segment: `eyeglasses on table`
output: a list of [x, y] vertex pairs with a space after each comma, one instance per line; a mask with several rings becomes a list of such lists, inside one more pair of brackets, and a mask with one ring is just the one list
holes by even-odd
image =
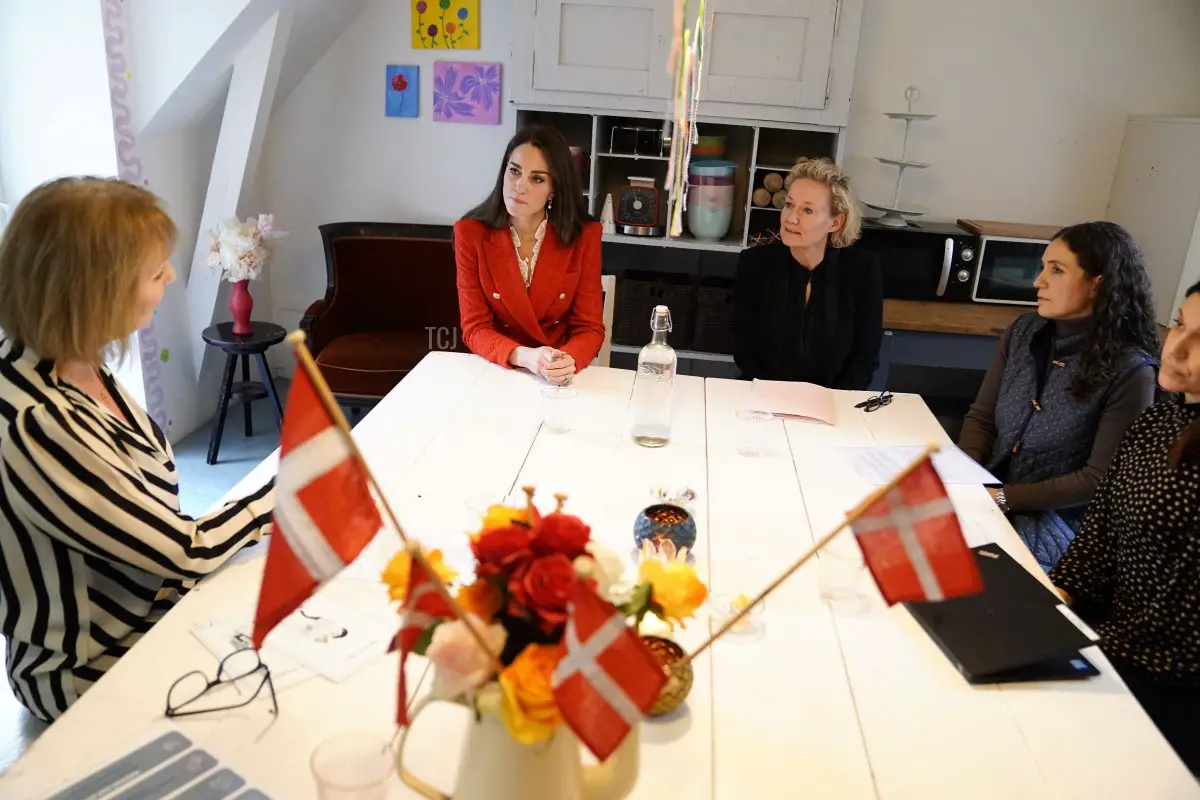
[[[271, 714], [278, 716], [278, 709], [275, 691], [269, 668], [261, 660], [258, 651], [252, 648], [243, 648], [228, 654], [219, 663], [215, 679], [210, 680], [204, 672], [196, 670], [186, 673], [175, 681], [168, 690], [165, 715], [169, 718], [173, 718], [235, 709], [249, 705], [267, 688], [271, 702]], [[245, 687], [238, 684], [257, 674], [261, 675], [249, 696], [237, 702], [224, 703], [215, 690], [221, 687], [228, 687], [227, 691], [244, 691]]]
[[876, 395], [856, 404], [855, 408], [861, 409], [868, 413], [875, 411], [882, 407], [890, 404], [893, 399], [893, 394], [885, 390]]

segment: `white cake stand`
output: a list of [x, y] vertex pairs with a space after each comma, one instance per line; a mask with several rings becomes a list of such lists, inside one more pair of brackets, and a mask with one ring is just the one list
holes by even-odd
[[913, 107], [920, 94], [916, 86], [908, 86], [905, 92], [905, 97], [908, 102], [908, 112], [888, 112], [884, 115], [891, 119], [903, 120], [905, 124], [901, 158], [876, 157], [880, 162], [898, 169], [893, 195], [890, 204], [863, 202], [867, 207], [882, 212], [883, 216], [874, 220], [876, 223], [891, 227], [907, 227], [908, 223], [906, 217], [919, 216], [925, 213], [925, 208], [908, 203], [900, 203], [900, 192], [905, 170], [910, 169], [926, 169], [930, 164], [907, 159], [907, 146], [911, 124], [915, 121], [927, 121], [935, 118], [935, 114], [915, 113]]

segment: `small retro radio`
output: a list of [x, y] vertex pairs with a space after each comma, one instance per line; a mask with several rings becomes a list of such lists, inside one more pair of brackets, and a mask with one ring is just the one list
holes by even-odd
[[660, 205], [660, 192], [655, 186], [655, 178], [631, 177], [629, 185], [620, 189], [618, 193], [615, 221], [621, 234], [643, 236], [662, 236], [662, 229], [658, 224]]

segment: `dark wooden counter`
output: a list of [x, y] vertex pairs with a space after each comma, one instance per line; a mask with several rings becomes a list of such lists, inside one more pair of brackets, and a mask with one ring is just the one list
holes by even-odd
[[1034, 310], [1033, 306], [884, 299], [884, 329], [988, 336], [999, 336], [1022, 314]]

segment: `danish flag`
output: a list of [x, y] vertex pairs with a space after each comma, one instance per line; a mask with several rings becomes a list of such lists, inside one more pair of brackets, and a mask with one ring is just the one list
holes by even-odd
[[556, 704], [565, 722], [600, 761], [607, 759], [658, 697], [668, 677], [664, 666], [648, 647], [644, 645], [619, 611], [600, 597], [583, 580], [577, 580], [571, 590], [563, 643], [565, 651], [553, 674], [552, 685]]
[[400, 659], [398, 697], [397, 725], [408, 726], [406, 677], [405, 673], [407, 656], [415, 647], [424, 630], [438, 618], [453, 617], [453, 611], [437, 590], [435, 583], [437, 579], [429, 574], [418, 559], [411, 560], [408, 594], [404, 602], [401, 628], [395, 637], [389, 652], [399, 649], [401, 654]]
[[908, 601], [940, 601], [952, 597], [974, 594], [983, 590], [983, 583], [973, 554], [965, 541], [958, 517], [930, 457], [926, 454], [923, 461], [852, 523], [852, 529], [872, 575], [888, 605]]
[[280, 463], [275, 486], [273, 525], [254, 625], [253, 646], [258, 650], [271, 630], [361, 553], [383, 524], [369, 489], [365, 468], [354, 455], [338, 426], [319, 398], [317, 390], [305, 369], [298, 367], [288, 398], [282, 426]]

